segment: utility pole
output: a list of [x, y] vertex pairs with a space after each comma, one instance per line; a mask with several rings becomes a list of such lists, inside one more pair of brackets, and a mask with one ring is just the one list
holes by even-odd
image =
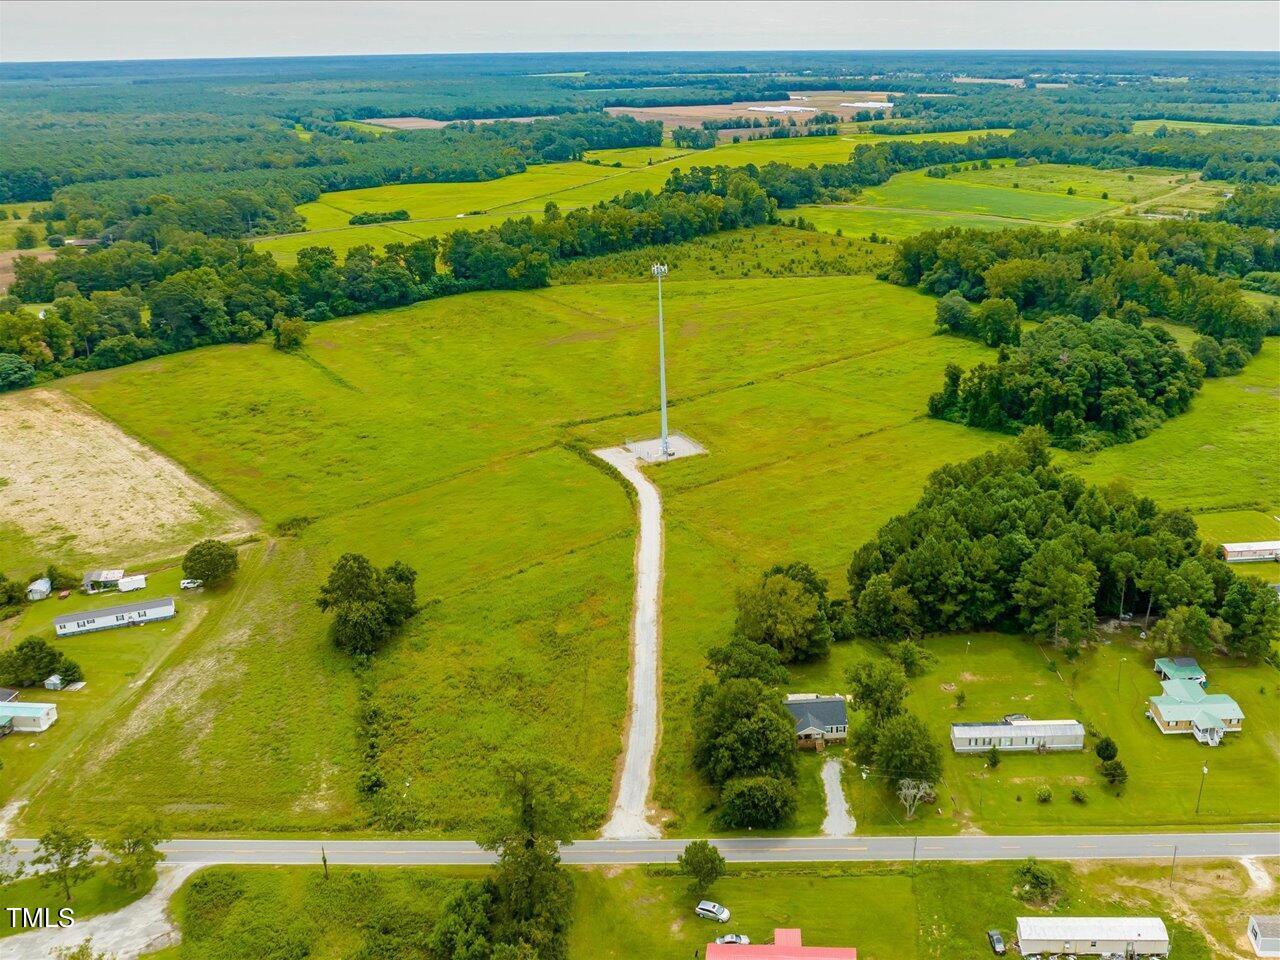
[[667, 400], [665, 366], [664, 326], [662, 292], [662, 278], [667, 275], [668, 267], [664, 264], [654, 263], [651, 268], [652, 275], [657, 279], [658, 295], [658, 320], [659, 356], [661, 431], [660, 451], [663, 458], [671, 457], [668, 434]]
[[1172, 886], [1174, 881], [1176, 868], [1177, 854], [1177, 845], [1175, 844], [1173, 848], [1173, 856], [1171, 865], [1170, 886]]
[[1208, 768], [1206, 763], [1202, 768], [1202, 778], [1198, 793], [1195, 811], [1196, 815], [1198, 816], [1200, 812], [1200, 808], [1205, 782], [1207, 778]]
[[1123, 664], [1127, 661], [1127, 657], [1121, 657], [1118, 662], [1117, 667], [1117, 671], [1116, 692], [1118, 695], [1120, 691], [1121, 673]]

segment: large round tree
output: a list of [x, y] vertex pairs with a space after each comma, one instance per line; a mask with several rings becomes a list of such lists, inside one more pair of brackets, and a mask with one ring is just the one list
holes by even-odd
[[209, 539], [197, 543], [189, 549], [183, 560], [182, 567], [184, 575], [188, 578], [202, 581], [204, 585], [216, 585], [229, 579], [238, 570], [238, 557], [233, 547], [219, 540]]

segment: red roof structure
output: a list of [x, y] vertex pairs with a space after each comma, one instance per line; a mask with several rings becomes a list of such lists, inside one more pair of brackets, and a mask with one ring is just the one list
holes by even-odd
[[857, 960], [857, 952], [855, 948], [803, 946], [800, 929], [779, 928], [774, 930], [774, 943], [757, 945], [707, 944], [706, 960]]

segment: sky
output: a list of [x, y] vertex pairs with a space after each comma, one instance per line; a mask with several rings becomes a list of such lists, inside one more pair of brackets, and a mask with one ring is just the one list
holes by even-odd
[[309, 2], [305, 0], [166, 0], [0, 0], [0, 61], [93, 60], [414, 53], [619, 50], [994, 49], [1280, 50], [1280, 3], [1275, 0], [1167, 0], [1136, 2], [1125, 0], [947, 0], [759, 2], [745, 0], [465, 0]]

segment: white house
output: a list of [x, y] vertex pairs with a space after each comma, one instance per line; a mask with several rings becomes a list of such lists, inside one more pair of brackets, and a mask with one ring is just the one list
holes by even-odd
[[1280, 958], [1280, 915], [1256, 915], [1249, 918], [1247, 930], [1249, 940], [1257, 956], [1269, 958]]
[[67, 636], [172, 618], [176, 613], [176, 606], [173, 597], [163, 597], [110, 607], [98, 610], [69, 614], [54, 618], [53, 622], [58, 636]]
[[118, 588], [119, 581], [126, 575], [123, 569], [102, 569], [100, 570], [91, 570], [85, 574], [82, 583], [83, 591], [90, 594]]
[[0, 733], [6, 734], [13, 731], [34, 732], [41, 732], [48, 729], [57, 719], [57, 709], [56, 704], [19, 702], [0, 703]]
[[28, 587], [26, 593], [27, 600], [33, 602], [47, 598], [50, 594], [52, 590], [51, 580], [46, 577], [34, 580]]
[[1011, 714], [999, 722], [957, 723], [951, 725], [951, 743], [956, 753], [986, 753], [993, 747], [1001, 752], [1038, 751], [1083, 751], [1085, 732], [1083, 725], [1076, 720], [1033, 720], [1021, 714]]
[[1280, 561], [1280, 540], [1267, 541], [1228, 543], [1222, 545], [1223, 556], [1226, 562]]
[[1023, 956], [1040, 954], [1090, 956], [1120, 955], [1125, 957], [1148, 956], [1167, 956], [1169, 952], [1169, 936], [1163, 921], [1156, 917], [1018, 917], [1017, 922], [1018, 949]]

